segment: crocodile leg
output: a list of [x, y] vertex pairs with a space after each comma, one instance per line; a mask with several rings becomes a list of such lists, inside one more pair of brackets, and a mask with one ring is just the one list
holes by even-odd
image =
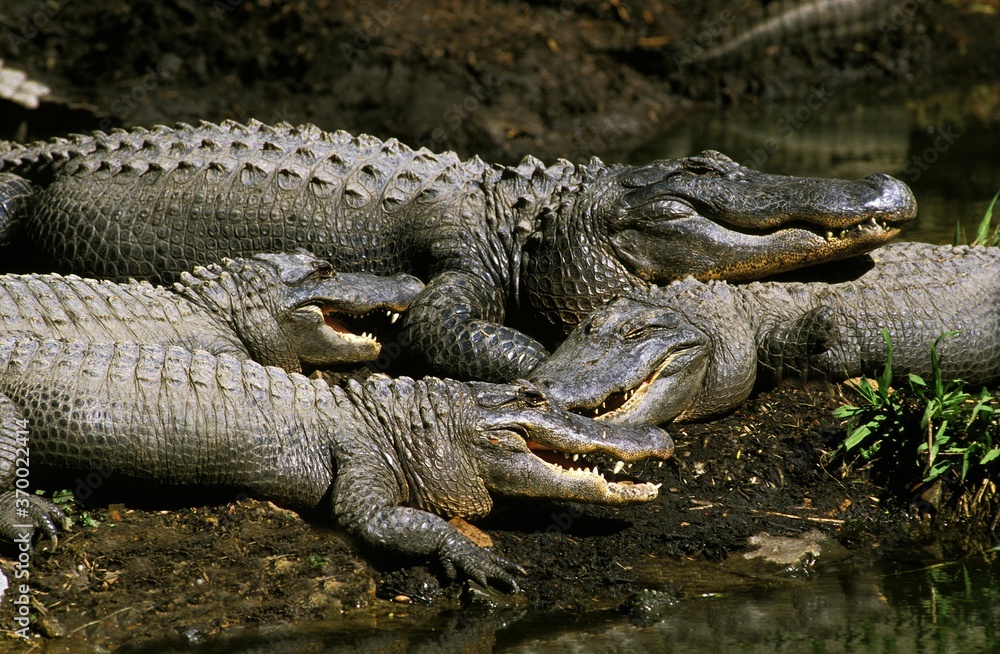
[[[65, 524], [66, 516], [58, 506], [46, 499], [29, 492], [18, 485], [16, 489], [0, 493], [0, 536], [22, 545], [30, 546], [35, 530], [40, 528], [52, 542], [54, 548], [57, 543], [57, 524]], [[15, 481], [27, 477], [19, 473], [30, 468], [30, 449], [28, 445], [28, 422], [18, 408], [7, 396], [0, 394], [0, 488], [9, 488], [16, 485]]]
[[461, 379], [480, 379], [497, 382], [504, 382], [524, 377], [548, 353], [540, 343], [524, 333], [501, 324], [504, 315], [495, 308], [504, 306], [499, 290], [472, 274], [449, 270], [434, 278], [412, 304], [405, 323], [415, 352], [421, 355], [429, 365], [438, 370], [447, 370], [449, 375]]

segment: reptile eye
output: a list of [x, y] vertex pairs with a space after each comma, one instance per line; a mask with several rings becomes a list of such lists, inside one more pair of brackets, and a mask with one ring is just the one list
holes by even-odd
[[533, 389], [526, 389], [520, 398], [524, 406], [535, 407], [546, 405], [548, 402], [545, 396], [540, 391]]
[[325, 261], [317, 261], [312, 275], [321, 279], [327, 279], [335, 276], [336, 272], [332, 264]]
[[624, 334], [623, 339], [634, 339], [641, 338], [647, 335], [651, 329], [651, 325], [641, 325], [630, 330]]

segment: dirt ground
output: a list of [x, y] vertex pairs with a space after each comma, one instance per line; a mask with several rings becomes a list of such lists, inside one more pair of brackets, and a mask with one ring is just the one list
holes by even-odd
[[[374, 3], [171, 0], [167, 2], [8, 0], [0, 11], [0, 57], [53, 88], [52, 96], [34, 111], [0, 100], [0, 138], [27, 140], [101, 128], [231, 118], [314, 123], [506, 163], [524, 156], [619, 159], [686, 113], [718, 103], [756, 103], [808, 93], [812, 83], [851, 87], [865, 97], [898, 97], [955, 84], [999, 79], [997, 3], [898, 3], [880, 28], [839, 40], [820, 33], [719, 63], [691, 61], [707, 44], [731, 36], [739, 16], [763, 17], [765, 3], [554, 0], [531, 2], [388, 0]], [[406, 648], [417, 636], [388, 636], [404, 615], [452, 636], [456, 652], [488, 643], [508, 615], [563, 615], [616, 606], [647, 587], [683, 598], [695, 587], [647, 577], [650, 560], [723, 560], [759, 531], [779, 535], [814, 529], [830, 534], [861, 562], [890, 546], [948, 534], [962, 548], [984, 537], [975, 525], [958, 530], [952, 517], [924, 516], [928, 506], [895, 501], [862, 479], [826, 469], [824, 457], [844, 435], [831, 413], [849, 389], [815, 383], [763, 391], [735, 414], [713, 422], [671, 427], [678, 445], [676, 462], [634, 467], [635, 477], [664, 483], [661, 497], [651, 505], [618, 510], [552, 504], [504, 504], [480, 526], [500, 550], [529, 569], [521, 594], [507, 596], [443, 579], [439, 568], [364, 552], [320, 516], [302, 517], [251, 499], [187, 497], [106, 487], [89, 498], [55, 551], [37, 551], [31, 560], [32, 646], [39, 651], [163, 651], [167, 642], [179, 650], [224, 634], [226, 652], [286, 642], [286, 626], [315, 618], [353, 633], [378, 632], [382, 649]], [[12, 624], [15, 608], [7, 601], [0, 609], [0, 630]], [[0, 648], [26, 646], [9, 633]], [[12, 579], [13, 557], [1, 566]]]

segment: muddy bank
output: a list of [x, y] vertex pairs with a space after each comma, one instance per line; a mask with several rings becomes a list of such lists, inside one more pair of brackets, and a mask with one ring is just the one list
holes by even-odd
[[[112, 646], [159, 652], [164, 642], [184, 649], [216, 641], [279, 644], [302, 637], [301, 624], [316, 620], [317, 638], [359, 638], [372, 629], [385, 639], [417, 642], [428, 625], [460, 637], [494, 638], [500, 628], [527, 616], [601, 614], [620, 619], [638, 594], [656, 590], [672, 602], [735, 589], [734, 579], [702, 573], [674, 574], [680, 565], [722, 562], [745, 550], [754, 535], [790, 536], [809, 531], [825, 534], [849, 550], [849, 565], [863, 566], [888, 546], [919, 541], [920, 523], [906, 519], [907, 505], [893, 502], [860, 477], [842, 479], [836, 470], [827, 470], [824, 456], [843, 438], [843, 430], [830, 411], [844, 401], [842, 387], [815, 383], [804, 386], [790, 384], [759, 395], [735, 414], [711, 423], [676, 426], [670, 430], [678, 444], [675, 462], [638, 464], [630, 471], [636, 478], [664, 483], [661, 497], [649, 505], [621, 509], [506, 501], [489, 518], [478, 523], [502, 552], [528, 569], [520, 595], [487, 592], [462, 580], [451, 583], [436, 564], [399, 560], [359, 548], [321, 516], [302, 517], [268, 504], [231, 498], [181, 498], [157, 491], [138, 499], [136, 490], [116, 488], [115, 480], [66, 479], [65, 486], [81, 485], [88, 499], [75, 515], [76, 525], [60, 542], [56, 551], [37, 551], [31, 561], [33, 637], [42, 651], [92, 651]], [[0, 623], [12, 624], [14, 605], [4, 602]], [[768, 584], [745, 571], [740, 585]], [[12, 559], [2, 567], [13, 580]], [[964, 532], [949, 525], [955, 539]], [[754, 563], [754, 574], [768, 568]]]
[[[314, 123], [508, 163], [528, 153], [547, 159], [621, 158], [689, 113], [722, 103], [765, 104], [772, 98], [809, 95], [817, 83], [887, 100], [945, 85], [998, 79], [996, 3], [919, 4], [891, 28], [822, 43], [810, 37], [718, 63], [687, 60], [735, 28], [733, 3], [513, 2], [286, 2], [96, 2], [12, 0], [0, 12], [0, 56], [53, 88], [52, 95], [35, 111], [0, 100], [0, 138], [33, 139], [98, 128], [231, 118]], [[733, 582], [672, 573], [696, 564], [734, 560], [761, 531], [779, 536], [817, 530], [848, 549], [850, 564], [860, 566], [891, 545], [946, 535], [964, 552], [984, 541], [982, 530], [913, 509], [908, 497], [893, 500], [858, 476], [844, 478], [824, 462], [844, 434], [830, 413], [848, 391], [838, 386], [789, 384], [757, 396], [738, 412], [722, 420], [670, 429], [678, 445], [675, 463], [635, 466], [635, 477], [663, 483], [662, 496], [652, 505], [615, 510], [567, 505], [506, 503], [480, 524], [503, 552], [529, 569], [520, 595], [484, 593], [464, 582], [449, 583], [436, 565], [417, 565], [361, 550], [321, 516], [301, 517], [252, 500], [117, 488], [112, 479], [82, 486], [83, 506], [55, 552], [40, 551], [31, 559], [32, 640], [37, 651], [164, 651], [164, 643], [209, 651], [292, 651], [336, 645], [358, 649], [425, 647], [480, 650], [503, 638], [502, 627], [518, 621], [550, 621], [570, 628], [579, 615], [619, 621], [649, 589], [679, 601], [730, 588]], [[10, 630], [17, 607], [6, 601], [0, 609], [0, 629]], [[764, 19], [763, 2], [736, 7]], [[15, 560], [9, 550], [1, 567], [13, 581]], [[7, 634], [0, 648], [23, 649], [27, 645]], [[77, 488], [75, 476], [47, 488]]]
[[745, 27], [763, 23], [787, 3], [729, 2], [630, 3], [582, 0], [519, 2], [388, 0], [376, 3], [311, 1], [273, 3], [269, 0], [152, 3], [11, 0], [0, 13], [0, 57], [53, 88], [52, 95], [34, 112], [4, 102], [0, 137], [37, 138], [97, 128], [220, 119], [313, 122], [328, 130], [340, 128], [508, 163], [526, 154], [579, 161], [595, 154], [614, 161], [700, 106], [719, 103], [757, 104], [779, 98], [806, 97], [816, 89], [849, 89], [859, 97], [898, 101], [914, 93], [998, 78], [996, 3], [858, 3], [881, 11], [839, 28], [836, 23], [777, 35], [772, 46], [750, 45], [718, 59], [698, 59], [713, 47], [734, 40]]

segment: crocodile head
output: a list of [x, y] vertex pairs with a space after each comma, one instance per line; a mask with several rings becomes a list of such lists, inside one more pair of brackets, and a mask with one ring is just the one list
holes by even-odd
[[543, 213], [539, 243], [525, 258], [525, 284], [530, 301], [555, 325], [573, 326], [595, 308], [632, 288], [664, 283], [690, 275], [700, 279], [750, 280], [826, 261], [843, 258], [873, 250], [897, 234], [899, 226], [916, 215], [916, 202], [906, 184], [880, 173], [854, 181], [772, 175], [747, 168], [712, 150], [686, 158], [658, 161], [641, 167], [588, 168], [579, 186], [564, 194], [559, 204]]
[[599, 420], [625, 424], [661, 424], [674, 419], [694, 419], [732, 409], [748, 396], [756, 380], [756, 345], [751, 325], [743, 318], [726, 283], [705, 283], [689, 278], [664, 287], [638, 289], [605, 305], [583, 320], [557, 349], [530, 372], [529, 377], [556, 405]]
[[667, 422], [685, 410], [700, 393], [713, 349], [710, 337], [679, 313], [632, 297], [623, 297], [615, 300], [584, 319], [552, 355], [542, 361], [529, 375], [529, 380], [538, 385], [556, 405], [600, 420], [655, 424]]
[[[419, 484], [410, 484], [411, 502], [422, 508], [449, 515], [475, 517], [487, 514], [492, 505], [489, 494], [611, 505], [620, 505], [650, 501], [658, 495], [658, 485], [616, 477], [627, 463], [647, 458], [669, 459], [675, 446], [669, 436], [659, 427], [606, 424], [555, 407], [531, 384], [524, 381], [503, 385], [461, 381], [425, 379], [430, 397], [417, 422], [411, 418], [406, 430], [411, 440], [400, 463], [408, 480], [420, 480]], [[443, 440], [439, 425], [448, 424], [450, 437]], [[435, 428], [425, 434], [428, 424]], [[599, 465], [610, 468], [602, 472]]]
[[[650, 483], [634, 483], [628, 480], [609, 481], [605, 475], [620, 472], [623, 464], [647, 458], [666, 459], [673, 454], [674, 445], [667, 433], [656, 427], [601, 424], [582, 416], [556, 408], [534, 385], [522, 382], [512, 385], [470, 383], [475, 402], [480, 411], [471, 448], [487, 488], [501, 495], [542, 498], [600, 504], [617, 505], [649, 501], [657, 496], [658, 486]], [[587, 461], [597, 453], [615, 462], [613, 472], [602, 472], [596, 463]]]
[[254, 255], [248, 259], [225, 260], [221, 265], [197, 268], [193, 274], [183, 274], [177, 289], [203, 305], [207, 305], [228, 320], [256, 360], [296, 371], [301, 363], [317, 366], [375, 360], [380, 352], [379, 334], [388, 332], [424, 285], [417, 278], [404, 274], [387, 277], [364, 273], [335, 272], [332, 265], [305, 252]]

